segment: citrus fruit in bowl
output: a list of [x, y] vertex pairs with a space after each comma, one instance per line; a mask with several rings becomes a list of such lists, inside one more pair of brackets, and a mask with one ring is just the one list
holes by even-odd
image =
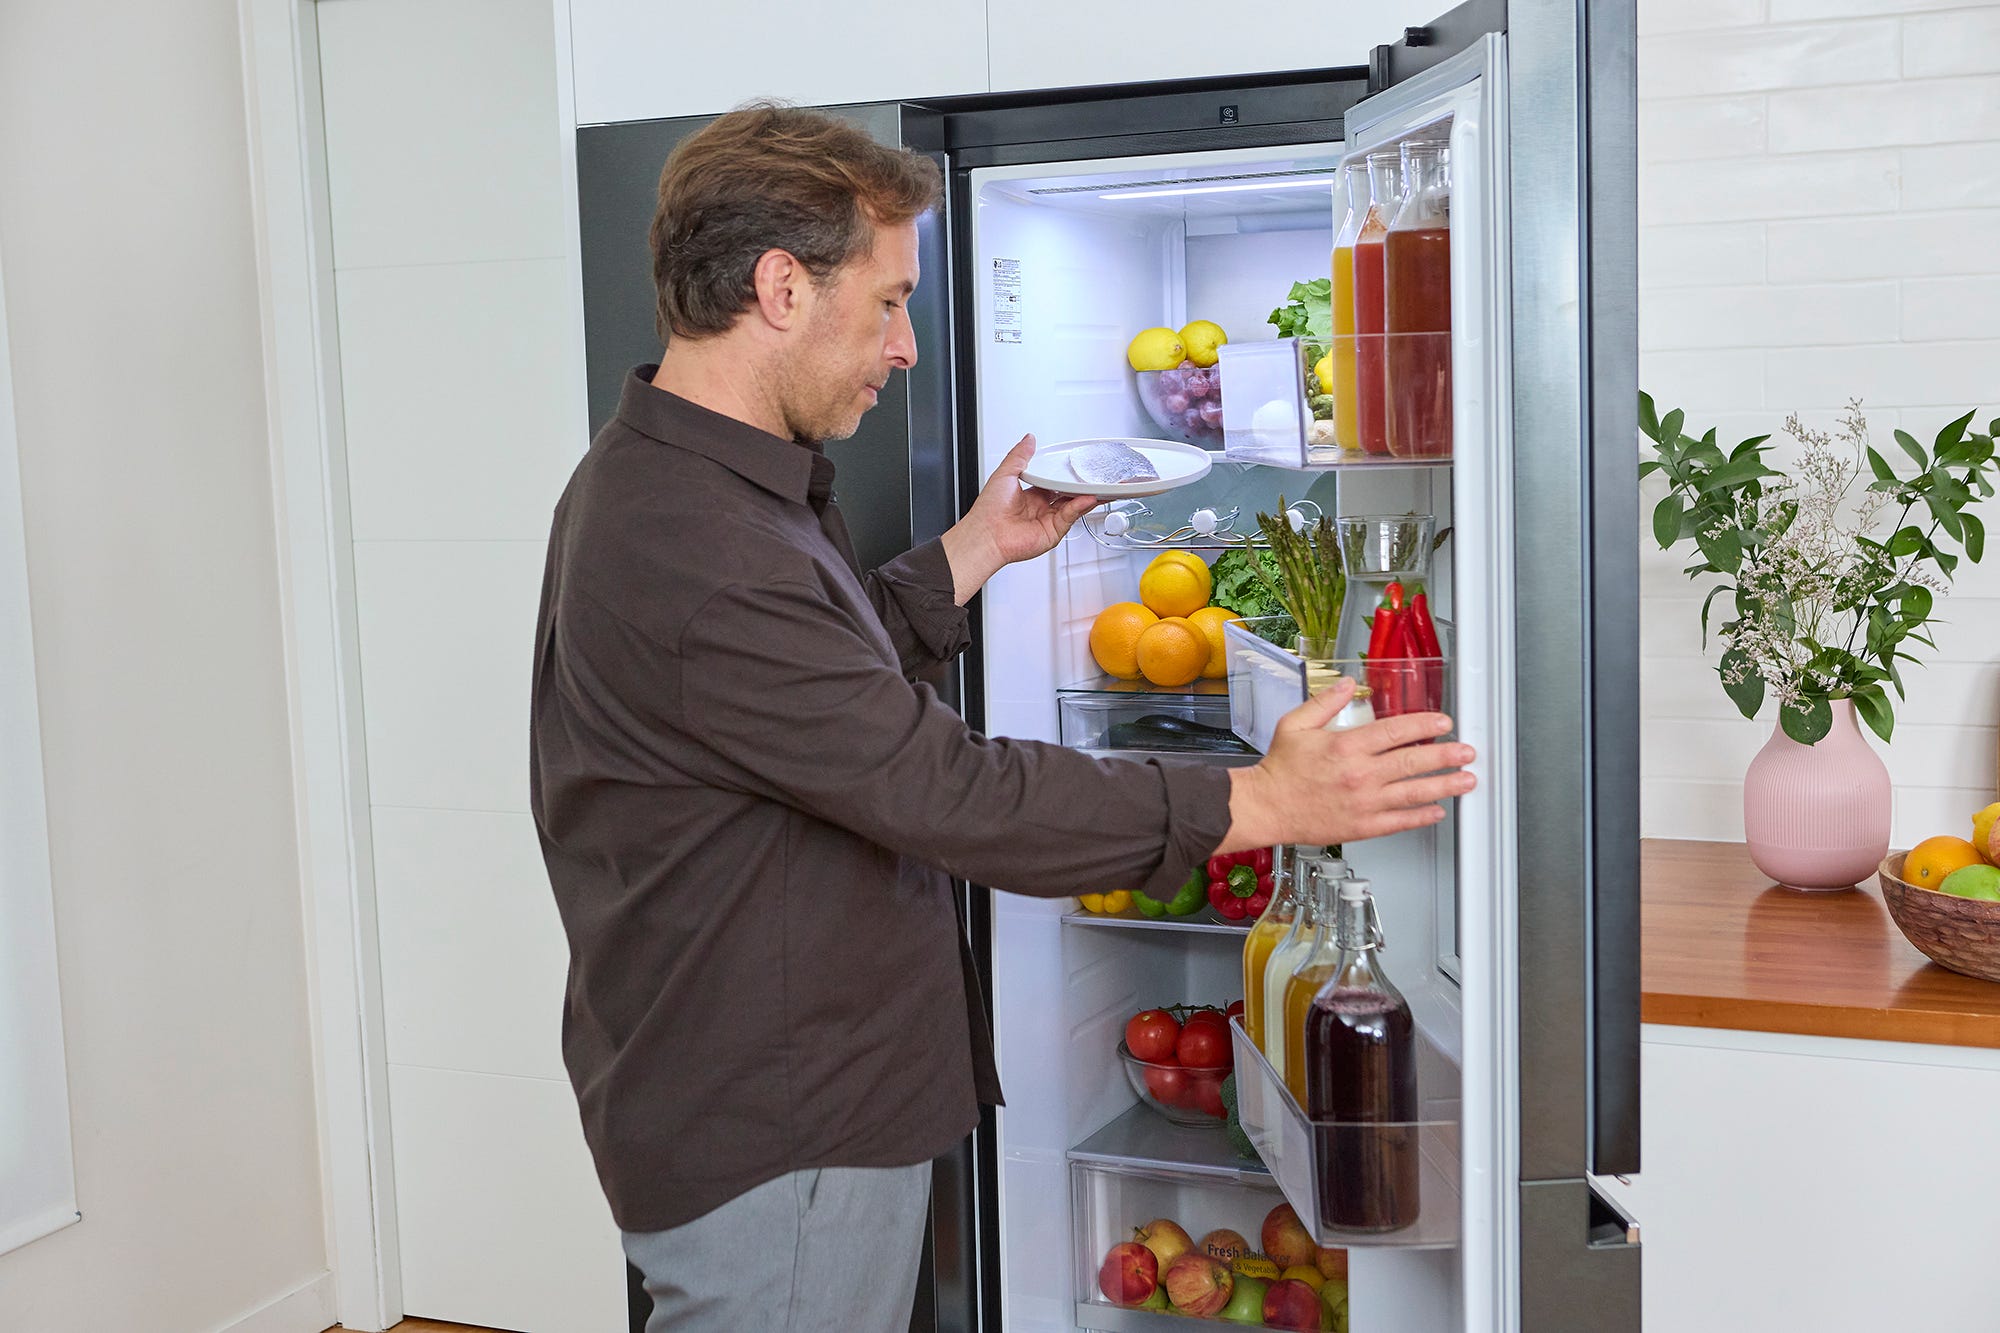
[[[1892, 919], [1908, 941], [1929, 959], [1948, 969], [1985, 980], [2000, 982], [2000, 900], [1964, 896], [1935, 887], [1921, 886], [1911, 881], [1908, 860], [1915, 857], [1915, 848], [1910, 854], [1893, 853], [1880, 864], [1878, 879]], [[1977, 883], [1980, 877], [1969, 873], [1964, 880], [1952, 886], [1955, 891]]]
[[1904, 860], [1900, 875], [1904, 882], [1919, 888], [1939, 889], [1946, 878], [1959, 869], [1982, 864], [1984, 859], [1972, 843], [1962, 838], [1943, 835], [1924, 839], [1911, 849]]

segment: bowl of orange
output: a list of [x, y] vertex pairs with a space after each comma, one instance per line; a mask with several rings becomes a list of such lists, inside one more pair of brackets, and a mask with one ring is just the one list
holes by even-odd
[[[1891, 917], [1909, 942], [1927, 957], [1947, 969], [1984, 980], [2000, 982], [2000, 902], [1961, 897], [1939, 891], [1936, 886], [1951, 872], [1939, 875], [1935, 848], [1926, 856], [1926, 843], [1908, 853], [1891, 853], [1879, 866], [1878, 879]], [[1942, 859], [1960, 861], [1960, 866], [1971, 865], [1958, 853]]]

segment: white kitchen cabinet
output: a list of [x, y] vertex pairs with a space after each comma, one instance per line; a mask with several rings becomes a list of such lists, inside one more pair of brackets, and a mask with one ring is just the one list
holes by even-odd
[[1189, 0], [1157, 0], [1142, 7], [1099, 0], [996, 0], [988, 6], [991, 88], [1000, 91], [1191, 78], [1364, 63], [1372, 46], [1400, 39], [1405, 27], [1425, 23], [1452, 6], [1445, 0], [1386, 0], [1366, 5], [1303, 5], [1291, 0], [1246, 0], [1226, 6]]
[[1991, 1150], [1990, 1108], [2000, 1104], [2000, 1051], [1648, 1025], [1642, 1049], [1644, 1163], [1630, 1185], [1606, 1185], [1642, 1224], [1644, 1321], [1649, 1333], [1758, 1333], [1810, 1329], [1817, 1333], [1878, 1333], [1885, 1329], [1991, 1329], [2000, 1306], [2000, 1266], [1992, 1261], [1994, 1212], [2000, 1204], [2000, 1154]]
[[981, 92], [987, 90], [986, 0], [932, 0], [916, 7], [896, 0], [841, 0], [838, 6], [786, 0], [755, 4], [662, 4], [655, 0], [568, 0], [577, 123], [586, 124], [720, 112], [753, 97], [775, 97], [805, 105], [849, 103]]

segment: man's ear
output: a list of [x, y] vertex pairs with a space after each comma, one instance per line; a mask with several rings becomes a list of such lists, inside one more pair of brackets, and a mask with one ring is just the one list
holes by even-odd
[[805, 267], [790, 253], [781, 249], [772, 249], [761, 255], [753, 270], [753, 281], [757, 302], [757, 312], [768, 326], [787, 331], [798, 324], [811, 298], [812, 279]]

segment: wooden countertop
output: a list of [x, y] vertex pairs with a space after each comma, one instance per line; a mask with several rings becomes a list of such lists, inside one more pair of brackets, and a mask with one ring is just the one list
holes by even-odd
[[1955, 973], [1930, 962], [1897, 929], [1873, 880], [1853, 891], [1817, 895], [1780, 888], [1754, 868], [1742, 844], [1647, 839], [1642, 845], [1642, 1018], [1649, 1023], [2000, 1049], [2000, 985]]

